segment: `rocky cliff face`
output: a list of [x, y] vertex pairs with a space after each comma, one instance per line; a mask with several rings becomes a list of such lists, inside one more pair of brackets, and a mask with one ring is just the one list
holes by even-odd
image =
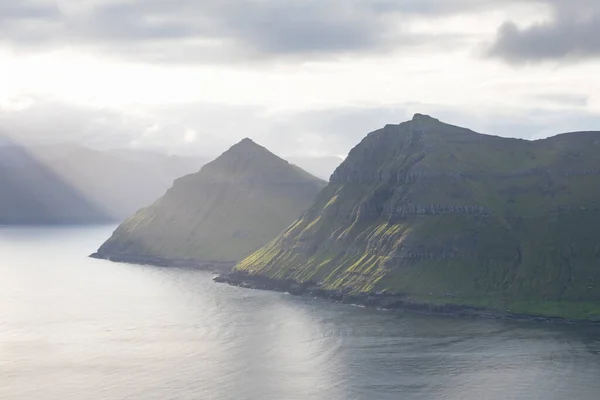
[[166, 260], [237, 261], [271, 240], [302, 213], [312, 202], [325, 183], [275, 155], [248, 139], [244, 139], [198, 172], [176, 180], [173, 186], [165, 195], [150, 206], [139, 211], [119, 227], [108, 241], [102, 245], [96, 256], [121, 259], [146, 257]]
[[370, 134], [352, 150], [308, 211], [272, 242], [236, 265], [238, 271], [273, 278], [318, 282], [327, 290], [399, 293], [420, 301], [466, 304], [513, 311], [583, 317], [600, 311], [600, 132], [572, 133], [534, 142], [483, 135], [417, 114], [412, 120], [398, 125], [389, 125]]

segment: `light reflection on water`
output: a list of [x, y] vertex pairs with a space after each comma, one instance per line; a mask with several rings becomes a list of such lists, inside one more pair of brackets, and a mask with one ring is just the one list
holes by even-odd
[[210, 273], [119, 264], [85, 258], [109, 235], [112, 228], [0, 228], [0, 399], [79, 399], [178, 399], [361, 399], [598, 399], [600, 391], [600, 332], [598, 328], [480, 320], [469, 320], [380, 312], [277, 293], [246, 290], [212, 283]]

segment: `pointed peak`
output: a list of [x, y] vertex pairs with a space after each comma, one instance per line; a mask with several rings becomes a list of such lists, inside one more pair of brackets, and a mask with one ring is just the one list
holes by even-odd
[[256, 144], [253, 140], [247, 137], [243, 139], [237, 144]]
[[310, 181], [321, 182], [321, 180], [311, 175], [298, 167], [291, 164], [249, 138], [245, 138], [230, 148], [214, 160], [203, 167], [200, 173], [206, 176], [218, 177], [228, 181], [235, 179], [241, 180], [248, 179], [255, 181], [271, 180], [284, 181]]
[[253, 147], [257, 146], [260, 147], [258, 144], [251, 139], [247, 137], [238, 142], [230, 148], [245, 147]]
[[[244, 138], [239, 142], [232, 146], [217, 158], [216, 160], [226, 163], [236, 162], [236, 160], [245, 160], [249, 161], [254, 160], [257, 162], [263, 162], [267, 160], [280, 160], [280, 158], [264, 147], [258, 144], [249, 138]], [[282, 159], [281, 162], [285, 162]]]
[[258, 144], [249, 138], [245, 138], [240, 141], [229, 148], [224, 154], [233, 153], [253, 153], [261, 151], [268, 152], [268, 150], [262, 146]]

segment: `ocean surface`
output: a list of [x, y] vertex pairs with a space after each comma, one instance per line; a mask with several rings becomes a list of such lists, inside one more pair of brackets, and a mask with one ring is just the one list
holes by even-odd
[[199, 271], [119, 264], [86, 258], [111, 232], [114, 227], [85, 228], [0, 228], [0, 400], [221, 400], [352, 399], [368, 400], [457, 399], [464, 400], [529, 399], [552, 400], [600, 399], [600, 327], [463, 319], [378, 311], [278, 293], [249, 290], [212, 283], [212, 274]]

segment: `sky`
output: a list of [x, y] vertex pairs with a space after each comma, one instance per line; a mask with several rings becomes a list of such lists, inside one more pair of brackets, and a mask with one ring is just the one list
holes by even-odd
[[174, 154], [216, 155], [247, 136], [282, 156], [345, 156], [366, 134], [387, 124], [408, 120], [416, 113], [429, 114], [444, 121], [488, 134], [535, 139], [569, 131], [600, 130], [600, 0], [136, 0], [0, 0], [0, 133], [28, 143], [75, 142], [98, 148], [130, 148], [155, 149]]

